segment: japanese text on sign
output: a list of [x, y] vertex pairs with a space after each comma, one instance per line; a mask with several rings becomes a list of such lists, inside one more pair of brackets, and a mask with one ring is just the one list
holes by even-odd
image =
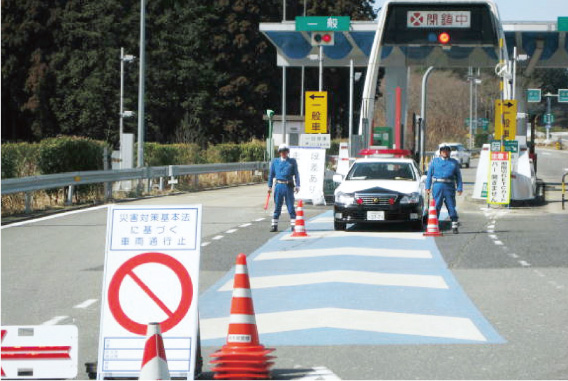
[[495, 130], [494, 139], [501, 139], [502, 136], [504, 140], [514, 140], [516, 136], [517, 100], [495, 100]]
[[291, 147], [290, 156], [297, 159], [298, 168], [302, 184], [296, 198], [304, 200], [311, 200], [315, 205], [324, 203], [323, 187], [325, 166], [325, 149], [312, 147]]
[[471, 11], [407, 11], [407, 28], [431, 28], [435, 27], [452, 28], [471, 28]]
[[321, 91], [323, 92], [306, 92], [305, 95], [306, 110], [305, 127], [305, 132], [309, 134], [312, 133], [327, 133], [327, 92]]
[[490, 166], [488, 183], [487, 200], [488, 204], [510, 204], [510, 191], [511, 169], [510, 152], [491, 152], [490, 159]]
[[114, 229], [111, 239], [111, 250], [161, 250], [165, 249], [172, 250], [195, 250], [196, 210], [186, 210], [179, 212], [166, 209], [162, 211], [157, 209], [147, 212], [140, 210], [117, 209], [113, 210], [112, 216]]

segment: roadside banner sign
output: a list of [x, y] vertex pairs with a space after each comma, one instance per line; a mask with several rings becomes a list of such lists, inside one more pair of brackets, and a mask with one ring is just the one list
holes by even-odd
[[495, 130], [494, 139], [501, 139], [502, 136], [504, 140], [514, 140], [516, 136], [517, 100], [495, 100]]
[[127, 206], [111, 205], [108, 211], [106, 245], [97, 372], [99, 379], [106, 377], [118, 378], [137, 377], [141, 367], [148, 323], [159, 322], [171, 376], [193, 379], [198, 341], [198, 313], [197, 315], [202, 211], [202, 205], [164, 206]]
[[1, 378], [16, 379], [71, 379], [77, 377], [78, 367], [78, 328], [73, 325], [43, 325], [39, 326], [1, 326]]
[[325, 149], [313, 147], [290, 147], [290, 157], [295, 158], [298, 164], [298, 169], [301, 181], [301, 185], [300, 190], [296, 196], [296, 199], [306, 200], [310, 200], [314, 205], [325, 204], [324, 191], [323, 192], [325, 169]]
[[511, 161], [509, 152], [491, 152], [490, 155], [489, 171], [487, 195], [487, 204], [510, 204], [511, 186]]
[[305, 94], [305, 108], [306, 112], [305, 117], [305, 132], [308, 134], [327, 134], [327, 92], [325, 91], [318, 92], [312, 91], [307, 91]]

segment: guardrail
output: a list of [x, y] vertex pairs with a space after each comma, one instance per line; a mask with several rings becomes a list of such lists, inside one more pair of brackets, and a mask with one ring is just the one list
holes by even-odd
[[[26, 177], [22, 178], [2, 179], [1, 184], [1, 194], [5, 195], [26, 192], [26, 212], [30, 210], [31, 192], [41, 190], [66, 187], [70, 187], [67, 198], [71, 201], [74, 187], [78, 185], [105, 183], [105, 200], [110, 197], [111, 184], [118, 181], [137, 180], [147, 180], [159, 178], [227, 172], [264, 170], [268, 169], [268, 162], [243, 162], [239, 163], [200, 164], [192, 165], [179, 165], [113, 170], [91, 171], [84, 171]], [[147, 181], [147, 190], [150, 191], [151, 181]], [[164, 184], [160, 180], [160, 187]]]

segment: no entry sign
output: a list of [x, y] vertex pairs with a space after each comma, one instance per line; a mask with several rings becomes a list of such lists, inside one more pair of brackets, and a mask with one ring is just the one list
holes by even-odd
[[101, 316], [98, 365], [99, 377], [136, 377], [139, 373], [144, 347], [147, 324], [151, 322], [160, 322], [171, 376], [187, 378], [193, 378], [197, 343], [197, 304], [202, 210], [201, 205], [186, 206], [171, 206], [135, 207], [111, 206], [108, 213], [107, 238]]

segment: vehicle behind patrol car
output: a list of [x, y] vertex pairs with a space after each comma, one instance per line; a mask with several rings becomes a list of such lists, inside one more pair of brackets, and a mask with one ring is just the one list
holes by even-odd
[[403, 158], [367, 158], [356, 160], [343, 180], [338, 174], [333, 180], [341, 180], [341, 184], [335, 189], [334, 220], [334, 230], [345, 230], [348, 223], [390, 223], [399, 222], [408, 223], [418, 230], [422, 230], [426, 214], [425, 203], [424, 178], [421, 174], [414, 160]]

